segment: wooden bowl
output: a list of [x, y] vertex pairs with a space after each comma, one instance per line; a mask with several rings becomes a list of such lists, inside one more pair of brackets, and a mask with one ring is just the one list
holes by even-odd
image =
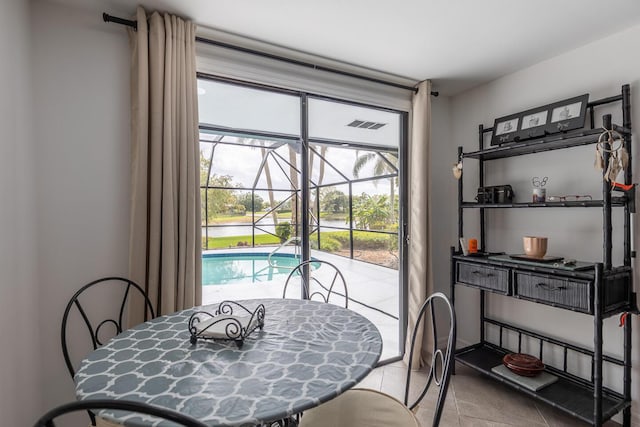
[[548, 238], [546, 237], [525, 236], [523, 239], [523, 248], [526, 255], [533, 258], [543, 258], [547, 251], [547, 246]]
[[531, 355], [519, 353], [506, 354], [503, 358], [503, 364], [513, 372], [521, 376], [534, 377], [540, 374], [544, 369], [544, 365], [541, 360]]

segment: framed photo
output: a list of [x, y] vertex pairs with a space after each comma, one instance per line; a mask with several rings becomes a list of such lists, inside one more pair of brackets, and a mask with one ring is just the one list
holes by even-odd
[[516, 114], [500, 118], [495, 120], [493, 129], [493, 133], [491, 141], [491, 145], [498, 145], [516, 142], [520, 123], [520, 114]]
[[536, 127], [545, 126], [547, 122], [548, 111], [545, 110], [531, 114], [525, 115], [523, 116], [521, 130], [531, 129]]
[[535, 109], [529, 110], [522, 112], [522, 122], [518, 136], [518, 140], [523, 140], [545, 136], [545, 129], [548, 122], [549, 110], [545, 107], [540, 107]]
[[557, 133], [584, 127], [586, 116], [586, 111], [589, 94], [585, 94], [580, 96], [572, 98], [549, 105], [550, 116], [550, 120], [546, 128], [546, 133]]

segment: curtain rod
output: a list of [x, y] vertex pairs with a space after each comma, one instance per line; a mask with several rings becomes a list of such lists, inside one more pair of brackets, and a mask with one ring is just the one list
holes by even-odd
[[[344, 71], [293, 59], [260, 51], [222, 42], [201, 37], [196, 37], [195, 40], [202, 43], [221, 47], [271, 59], [296, 65], [304, 67], [346, 76], [394, 87], [411, 91], [418, 93], [418, 88], [399, 84]], [[106, 13], [102, 14], [104, 22], [111, 22], [131, 27], [137, 31], [137, 21], [112, 16]], [[432, 96], [437, 97], [440, 93], [436, 91], [431, 91]]]

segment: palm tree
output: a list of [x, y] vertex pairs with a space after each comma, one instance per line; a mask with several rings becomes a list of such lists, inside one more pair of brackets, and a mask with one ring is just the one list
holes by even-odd
[[[365, 166], [375, 160], [373, 168], [374, 176], [379, 176], [391, 174], [397, 174], [398, 170], [397, 169], [398, 159], [396, 154], [394, 153], [368, 152], [360, 155], [356, 151], [356, 160], [353, 167], [353, 174], [355, 178], [358, 178], [361, 171]], [[395, 221], [395, 212], [394, 205], [395, 197], [396, 177], [392, 176], [390, 179], [390, 206], [389, 218], [393, 224]]]
[[[289, 164], [291, 185], [291, 189], [295, 196], [294, 200], [298, 202], [300, 201], [299, 192], [298, 167], [297, 163], [298, 153], [297, 149], [293, 144], [289, 144]], [[325, 173], [325, 164], [324, 157], [326, 156], [327, 148], [326, 146], [316, 146], [315, 149], [319, 148], [319, 175], [317, 185], [321, 185], [323, 181]], [[291, 220], [292, 224], [296, 224], [296, 235], [300, 235], [300, 214], [299, 210], [293, 202], [292, 204], [292, 213]], [[315, 162], [315, 150], [311, 149], [309, 152], [309, 177], [313, 176], [313, 170]], [[316, 201], [310, 194], [309, 207], [310, 214], [312, 214]]]
[[267, 156], [269, 156], [265, 147], [265, 141], [261, 140], [260, 141], [261, 148], [260, 148], [262, 156], [264, 160], [264, 168], [265, 176], [267, 184], [269, 204], [274, 226], [278, 225], [278, 219], [276, 210], [274, 209], [275, 205], [275, 201], [271, 175]]
[[[318, 155], [318, 178], [316, 184], [316, 196], [314, 197], [310, 194], [309, 208], [310, 212], [313, 212], [320, 196], [320, 191], [319, 189], [323, 182], [324, 177], [325, 173], [325, 160], [326, 154], [328, 147], [324, 145], [317, 145], [312, 147], [309, 151], [309, 174], [310, 180], [313, 176], [313, 172], [316, 156], [316, 150], [320, 149]], [[317, 213], [319, 221], [320, 210], [318, 211]]]
[[288, 144], [289, 158], [289, 163], [291, 190], [294, 195], [291, 206], [291, 224], [295, 224], [295, 236], [300, 236], [299, 210], [297, 207], [297, 203], [300, 198], [299, 195], [298, 175], [297, 166], [297, 153], [296, 146], [292, 143]]

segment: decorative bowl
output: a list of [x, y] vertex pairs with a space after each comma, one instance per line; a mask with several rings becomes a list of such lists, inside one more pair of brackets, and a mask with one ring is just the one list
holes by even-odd
[[543, 258], [547, 251], [547, 246], [548, 238], [546, 237], [525, 236], [523, 239], [523, 248], [526, 255], [533, 258]]
[[520, 353], [513, 353], [503, 356], [503, 364], [514, 373], [522, 376], [533, 377], [539, 375], [544, 369], [544, 365], [541, 360], [531, 355]]

